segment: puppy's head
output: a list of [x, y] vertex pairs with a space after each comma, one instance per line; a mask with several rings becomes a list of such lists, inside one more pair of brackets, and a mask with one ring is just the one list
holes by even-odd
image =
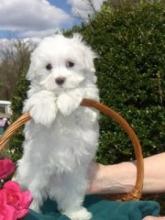
[[43, 88], [47, 90], [58, 92], [66, 91], [72, 89], [83, 86], [87, 82], [91, 81], [91, 82], [95, 83], [96, 79], [94, 75], [95, 71], [93, 61], [96, 56], [89, 46], [84, 43], [80, 35], [75, 34], [72, 38], [67, 38], [62, 35], [57, 35], [53, 37], [48, 37], [41, 41], [39, 45], [33, 52], [31, 56], [31, 63], [27, 75], [27, 79]]

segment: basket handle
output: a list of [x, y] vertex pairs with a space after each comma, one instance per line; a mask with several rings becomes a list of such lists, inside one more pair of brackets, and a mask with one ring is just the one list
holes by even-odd
[[[106, 198], [110, 198], [114, 197], [117, 199], [125, 200], [129, 200], [140, 199], [142, 194], [143, 183], [144, 175], [144, 165], [143, 160], [142, 149], [138, 138], [134, 131], [127, 122], [121, 115], [105, 105], [94, 100], [88, 99], [83, 99], [82, 103], [81, 101], [81, 106], [91, 107], [94, 108], [103, 113], [107, 116], [112, 118], [113, 120], [119, 124], [122, 129], [126, 132], [130, 139], [134, 148], [135, 153], [137, 170], [136, 181], [135, 185], [133, 189], [130, 193], [126, 193], [113, 196], [111, 195], [106, 195]], [[18, 118], [15, 122], [11, 124], [0, 139], [0, 151], [4, 149], [6, 145], [9, 140], [15, 133], [19, 128], [31, 119], [31, 117], [29, 113], [24, 113], [23, 115]]]

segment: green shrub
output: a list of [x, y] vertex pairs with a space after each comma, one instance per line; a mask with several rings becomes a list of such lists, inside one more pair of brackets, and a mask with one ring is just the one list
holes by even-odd
[[[140, 3], [133, 6], [126, 4], [119, 8], [114, 10], [109, 7], [108, 4], [104, 6], [101, 12], [97, 14], [94, 20], [88, 25], [83, 27], [80, 31], [84, 36], [87, 41], [99, 54], [99, 58], [96, 62], [96, 66], [98, 78], [98, 84], [100, 91], [101, 101], [112, 107], [123, 115], [136, 131], [141, 141], [145, 156], [164, 151], [165, 147], [165, 64], [165, 30], [164, 26], [165, 22], [165, 4], [161, 1], [152, 3]], [[100, 121], [101, 127], [100, 147], [98, 153], [98, 160], [105, 163], [116, 162], [133, 158], [132, 148], [129, 140], [120, 130], [118, 126], [103, 116]]]
[[[14, 94], [12, 98], [12, 112], [14, 113], [12, 117], [12, 121], [14, 121], [22, 114], [23, 102], [26, 98], [26, 92], [28, 89], [29, 83], [26, 79], [25, 81], [25, 77], [28, 67], [26, 67], [26, 68], [22, 73], [16, 85], [16, 89]], [[18, 160], [21, 157], [23, 148], [22, 147], [22, 143], [24, 139], [23, 134], [22, 135], [23, 128], [21, 128], [14, 136], [11, 140], [9, 145], [10, 145], [9, 153], [11, 153], [11, 156], [14, 161]]]
[[[106, 104], [112, 107], [123, 115], [136, 131], [141, 141], [145, 156], [159, 152], [164, 151], [165, 147], [165, 60], [165, 4], [159, 1], [151, 3], [140, 3], [133, 6], [126, 4], [113, 10], [108, 3], [104, 5], [102, 9], [89, 24], [76, 27], [66, 33], [68, 35], [75, 31], [81, 33], [85, 39], [99, 55], [99, 59], [96, 60], [96, 67], [98, 79], [98, 84], [100, 91], [101, 101]], [[100, 144], [97, 156], [98, 161], [105, 163], [117, 162], [123, 160], [133, 159], [133, 156], [131, 144], [127, 137], [114, 122], [102, 115], [100, 122], [101, 128]], [[19, 103], [22, 103], [22, 98], [20, 98], [20, 92], [24, 94], [27, 87], [21, 81], [14, 96], [13, 106], [18, 106], [14, 111], [16, 115], [21, 108]], [[17, 147], [16, 143], [13, 147]]]
[[[22, 67], [20, 70], [21, 73], [19, 73], [19, 80], [17, 81], [15, 90], [11, 100], [12, 104], [12, 110], [13, 114], [11, 120], [12, 121], [14, 121], [22, 114], [23, 100], [25, 100], [26, 96], [26, 92], [28, 88], [29, 84], [29, 83], [26, 79], [25, 81], [25, 77], [29, 64], [29, 56], [27, 56], [26, 60], [22, 63]], [[11, 155], [12, 159], [15, 161], [19, 159], [21, 157], [22, 153], [22, 142], [24, 138], [22, 134], [22, 130], [21, 128], [11, 140], [9, 144], [10, 147], [8, 151], [7, 149], [7, 153]], [[28, 47], [26, 52], [30, 54], [30, 50]]]

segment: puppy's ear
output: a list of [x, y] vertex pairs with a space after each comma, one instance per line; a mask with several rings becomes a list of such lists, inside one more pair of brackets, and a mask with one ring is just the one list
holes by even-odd
[[94, 59], [98, 57], [96, 53], [93, 51], [91, 47], [86, 44], [87, 43], [83, 41], [83, 39], [82, 35], [81, 35], [78, 33], [74, 33], [73, 36], [73, 40], [77, 42], [81, 48], [81, 50], [83, 54], [84, 63], [86, 68], [92, 72], [95, 72], [94, 61]]
[[36, 74], [35, 73], [35, 66], [33, 62], [33, 60], [34, 52], [32, 52], [30, 59], [30, 65], [26, 75], [26, 79], [30, 81], [34, 79]]
[[86, 46], [85, 50], [84, 51], [84, 61], [86, 66], [90, 71], [91, 72], [95, 72], [94, 59], [98, 58], [97, 57], [97, 54], [90, 48], [92, 47]]
[[26, 79], [30, 81], [34, 78], [34, 75], [32, 69], [33, 69], [30, 64], [28, 71], [26, 75]]
[[36, 60], [37, 55], [36, 57], [37, 53], [37, 49], [41, 43], [43, 39], [44, 38], [39, 38], [41, 39], [37, 39], [33, 40], [32, 45], [31, 53], [30, 58], [30, 63], [28, 71], [26, 75], [26, 79], [28, 80], [32, 80], [35, 76], [36, 75], [35, 73], [36, 71], [35, 72], [35, 68], [36, 70], [35, 63], [39, 62]]

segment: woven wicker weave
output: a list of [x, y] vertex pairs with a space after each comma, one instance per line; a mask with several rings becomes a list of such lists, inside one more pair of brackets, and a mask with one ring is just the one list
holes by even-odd
[[[117, 195], [107, 195], [104, 197], [108, 198], [112, 198], [124, 200], [133, 200], [140, 199], [142, 194], [143, 183], [144, 175], [144, 168], [142, 151], [140, 143], [138, 139], [138, 138], [133, 130], [129, 125], [127, 122], [121, 115], [105, 105], [93, 100], [88, 99], [84, 99], [81, 103], [81, 106], [90, 107], [94, 108], [111, 118], [118, 123], [125, 132], [126, 132], [130, 139], [134, 148], [135, 155], [136, 159], [137, 172], [136, 181], [135, 185], [132, 191], [129, 193]], [[29, 113], [25, 113], [12, 124], [8, 128], [0, 139], [0, 151], [4, 149], [5, 148], [7, 143], [10, 139], [21, 126], [31, 119]]]

